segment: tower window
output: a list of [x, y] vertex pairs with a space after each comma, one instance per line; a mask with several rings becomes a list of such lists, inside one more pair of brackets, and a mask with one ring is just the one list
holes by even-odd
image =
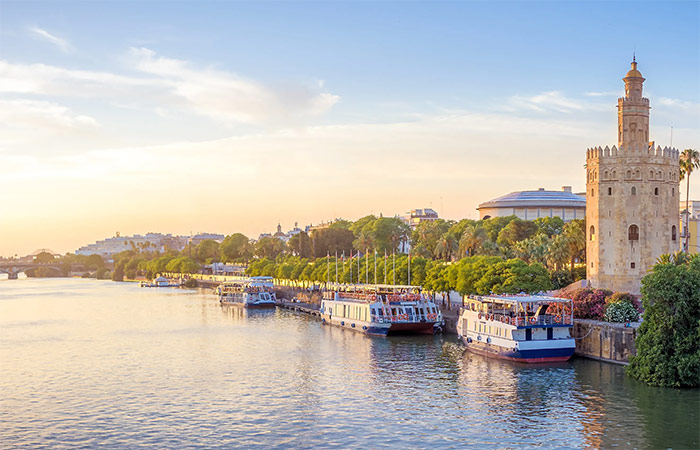
[[608, 195], [612, 195], [612, 188], [610, 187], [608, 187]]
[[595, 227], [593, 226], [590, 227], [590, 232], [589, 236], [591, 241], [595, 241]]
[[677, 229], [675, 225], [673, 225], [671, 231], [671, 235], [672, 241], [676, 241], [677, 239]]
[[628, 230], [628, 239], [631, 241], [638, 241], [639, 239], [639, 229], [637, 225], [631, 225]]
[[633, 269], [635, 268], [635, 262], [631, 262], [630, 266], [632, 270]]
[[636, 195], [636, 187], [632, 187], [631, 190], [631, 195]]
[[672, 188], [672, 196], [675, 196], [675, 188]]
[[658, 196], [659, 194], [659, 188], [657, 187], [655, 188], [654, 189], [654, 195]]

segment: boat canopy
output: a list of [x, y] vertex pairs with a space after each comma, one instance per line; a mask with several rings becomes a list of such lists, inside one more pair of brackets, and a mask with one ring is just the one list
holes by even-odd
[[470, 296], [469, 299], [489, 303], [498, 303], [514, 305], [520, 303], [520, 304], [527, 303], [569, 303], [573, 301], [569, 299], [548, 296], [538, 295], [491, 295], [487, 296]]
[[421, 292], [421, 286], [407, 285], [376, 284], [359, 284], [337, 283], [327, 283], [327, 290], [353, 292], [353, 291], [360, 292]]

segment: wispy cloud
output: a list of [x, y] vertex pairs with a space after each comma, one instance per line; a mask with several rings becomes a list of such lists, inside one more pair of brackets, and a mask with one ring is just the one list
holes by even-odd
[[506, 105], [503, 110], [510, 112], [526, 111], [544, 113], [579, 113], [587, 111], [599, 111], [604, 110], [610, 106], [606, 105], [581, 98], [576, 98], [570, 97], [559, 91], [550, 91], [530, 96], [513, 96], [509, 98]]
[[71, 44], [67, 39], [61, 38], [37, 26], [33, 26], [28, 28], [35, 36], [43, 40], [51, 43], [57, 46], [65, 53], [69, 53], [73, 52], [73, 48]]
[[620, 91], [605, 91], [601, 92], [586, 92], [584, 95], [588, 97], [618, 97], [622, 94], [621, 93]]
[[278, 85], [270, 85], [210, 67], [197, 67], [187, 61], [158, 56], [154, 51], [144, 48], [131, 48], [126, 59], [127, 68], [133, 73], [126, 75], [108, 72], [77, 70], [41, 64], [17, 64], [0, 60], [0, 92], [19, 94], [97, 98], [150, 108], [154, 113], [161, 114], [165, 111], [204, 116], [224, 124], [237, 123], [274, 126], [303, 125], [311, 118], [327, 113], [341, 98], [337, 95], [324, 91], [322, 84], [309, 86], [298, 83], [285, 82]]

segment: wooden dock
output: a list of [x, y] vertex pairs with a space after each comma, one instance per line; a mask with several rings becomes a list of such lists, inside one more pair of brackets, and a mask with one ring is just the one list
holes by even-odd
[[320, 316], [319, 306], [301, 302], [292, 302], [284, 300], [276, 304], [280, 307], [291, 310], [317, 316]]

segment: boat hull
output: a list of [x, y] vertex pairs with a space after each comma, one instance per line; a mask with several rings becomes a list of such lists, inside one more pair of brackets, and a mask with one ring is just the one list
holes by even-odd
[[271, 303], [251, 304], [247, 303], [228, 301], [219, 301], [223, 305], [230, 305], [248, 308], [249, 309], [264, 309], [275, 308], [277, 304]]
[[322, 314], [321, 319], [322, 323], [336, 326], [369, 335], [386, 337], [389, 331], [389, 324], [366, 322], [334, 317], [327, 314]]
[[396, 333], [407, 333], [430, 334], [435, 334], [436, 330], [436, 322], [411, 322], [407, 323], [392, 323], [388, 331], [389, 334]]
[[518, 350], [511, 348], [507, 348], [483, 342], [468, 341], [467, 337], [463, 337], [462, 340], [469, 351], [483, 356], [526, 363], [541, 363], [560, 362], [569, 360], [574, 354], [575, 347], [549, 348], [536, 349]]

